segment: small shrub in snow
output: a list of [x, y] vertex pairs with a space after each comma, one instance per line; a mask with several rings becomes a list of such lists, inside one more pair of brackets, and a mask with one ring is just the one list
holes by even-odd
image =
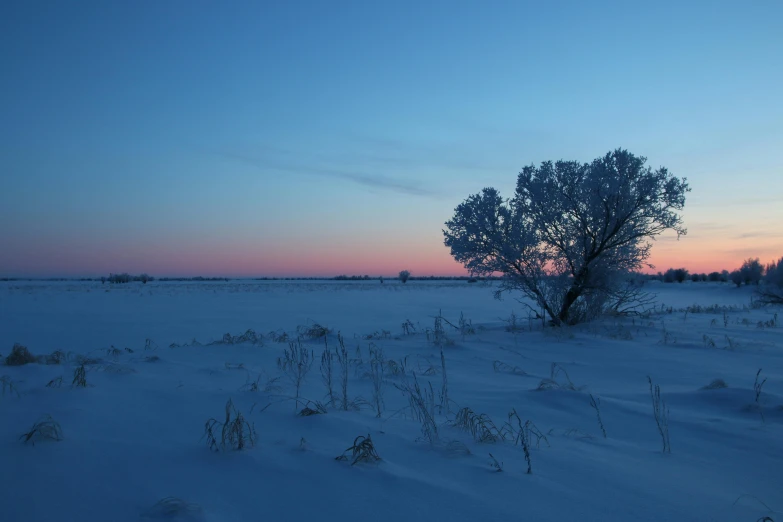
[[55, 365], [64, 364], [67, 360], [67, 355], [64, 351], [60, 350], [56, 350], [50, 354], [45, 356], [45, 363], [48, 365]]
[[325, 326], [321, 325], [317, 323], [314, 323], [310, 325], [301, 325], [297, 327], [297, 334], [301, 337], [308, 339], [316, 339], [324, 337], [328, 335], [332, 331]]
[[362, 436], [356, 437], [352, 446], [346, 449], [342, 454], [335, 458], [335, 460], [346, 461], [350, 461], [352, 466], [360, 462], [369, 463], [374, 463], [381, 460], [375, 448], [369, 433], [366, 437]]
[[182, 520], [187, 521], [194, 522], [203, 520], [203, 509], [197, 504], [187, 502], [181, 499], [173, 497], [167, 497], [160, 500], [142, 515], [142, 519]]
[[728, 387], [727, 383], [722, 379], [714, 379], [707, 385], [701, 388], [703, 390], [707, 390], [724, 389]]
[[20, 344], [16, 343], [12, 348], [12, 352], [6, 358], [4, 363], [8, 366], [19, 366], [39, 362], [39, 358], [31, 353], [28, 348]]
[[28, 432], [21, 435], [20, 438], [25, 444], [30, 443], [34, 445], [37, 441], [53, 440], [54, 441], [61, 441], [63, 437], [60, 425], [51, 416], [47, 415], [36, 422]]
[[663, 450], [664, 453], [671, 453], [668, 427], [669, 421], [669, 410], [664, 400], [662, 399], [659, 385], [653, 385], [652, 379], [648, 375], [648, 380], [649, 384], [654, 416], [662, 440]]
[[406, 283], [409, 279], [411, 274], [409, 270], [403, 270], [399, 272], [399, 278], [402, 283]]
[[[211, 417], [205, 424], [204, 434], [201, 438], [205, 438], [209, 448], [215, 451], [235, 450], [238, 451], [254, 446], [257, 438], [256, 431], [253, 425], [246, 420], [241, 412], [234, 407], [233, 402], [229, 399], [225, 408], [225, 419], [223, 423]], [[220, 428], [220, 439], [216, 433]]]
[[51, 388], [60, 388], [63, 382], [63, 378], [64, 377], [60, 376], [49, 381], [46, 385], [46, 387]]

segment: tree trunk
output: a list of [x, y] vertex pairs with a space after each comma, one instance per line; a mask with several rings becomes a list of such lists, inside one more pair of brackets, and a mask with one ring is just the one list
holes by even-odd
[[581, 289], [575, 283], [568, 291], [564, 299], [563, 304], [559, 313], [557, 317], [558, 323], [558, 327], [564, 323], [568, 324], [568, 313], [570, 308], [579, 297], [581, 294]]

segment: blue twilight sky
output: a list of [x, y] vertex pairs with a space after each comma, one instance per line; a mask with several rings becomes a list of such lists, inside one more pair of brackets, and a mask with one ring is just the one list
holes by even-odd
[[690, 234], [677, 243], [665, 236], [654, 248], [653, 261], [662, 269], [675, 265], [703, 271], [733, 268], [750, 255], [768, 261], [783, 254], [783, 1], [597, 2], [334, 1], [330, 2], [105, 1], [2, 2], [0, 12], [0, 276], [91, 275], [120, 271], [178, 274], [285, 275], [392, 274], [405, 267], [419, 275], [463, 273], [442, 244], [441, 228], [459, 202], [485, 186], [495, 186], [510, 196], [520, 167], [550, 159], [590, 160], [619, 146], [689, 179], [693, 188], [684, 211]]

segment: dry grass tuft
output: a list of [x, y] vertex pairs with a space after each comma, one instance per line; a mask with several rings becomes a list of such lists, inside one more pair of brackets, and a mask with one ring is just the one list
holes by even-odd
[[86, 370], [84, 364], [82, 364], [74, 371], [74, 375], [72, 383], [72, 387], [83, 388], [87, 388], [86, 374]]
[[299, 411], [298, 416], [307, 416], [318, 415], [327, 413], [327, 408], [321, 403], [317, 401], [308, 401], [306, 405], [303, 409]]
[[350, 460], [352, 466], [360, 462], [373, 463], [381, 460], [381, 459], [376, 450], [369, 434], [368, 433], [367, 437], [361, 436], [356, 437], [352, 446], [346, 449], [343, 454], [335, 458], [335, 460], [347, 461]]
[[493, 368], [496, 373], [506, 373], [523, 376], [528, 374], [526, 372], [517, 366], [513, 366], [499, 360], [495, 360], [493, 363]]
[[504, 440], [503, 434], [486, 414], [477, 414], [466, 406], [458, 411], [454, 419], [448, 422], [449, 425], [470, 433], [474, 440], [481, 443], [492, 443]]
[[[201, 437], [207, 439], [207, 444], [213, 451], [230, 450], [240, 451], [248, 447], [254, 447], [257, 437], [256, 431], [253, 424], [249, 423], [244, 417], [242, 413], [235, 408], [231, 399], [226, 403], [225, 414], [225, 421], [221, 422], [213, 418], [206, 421], [204, 435]], [[215, 431], [220, 427], [220, 439], [215, 435]]]
[[43, 417], [32, 426], [31, 430], [23, 434], [19, 438], [25, 443], [30, 443], [34, 445], [36, 441], [51, 440], [56, 441], [60, 441], [63, 439], [61, 427], [57, 422], [53, 420], [51, 416], [47, 415]]
[[671, 453], [671, 449], [669, 437], [669, 410], [666, 402], [662, 399], [659, 385], [655, 385], [648, 375], [649, 386], [655, 421], [662, 439], [662, 449], [663, 453]]
[[51, 388], [60, 388], [62, 385], [63, 381], [63, 377], [61, 376], [51, 380], [47, 383], [46, 387]]
[[2, 397], [6, 396], [6, 390], [12, 398], [15, 395], [18, 399], [20, 396], [16, 383], [10, 377], [6, 376], [2, 376], [0, 379], [0, 384], [2, 384]]
[[[542, 391], [540, 390], [560, 389], [574, 391], [578, 391], [582, 389], [574, 385], [565, 369], [561, 366], [554, 362], [550, 366], [550, 378], [541, 380], [536, 390]], [[561, 375], [565, 380], [557, 380]]]

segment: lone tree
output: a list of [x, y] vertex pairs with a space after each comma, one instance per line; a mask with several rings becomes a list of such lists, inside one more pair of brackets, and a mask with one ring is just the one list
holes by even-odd
[[407, 281], [410, 277], [410, 271], [407, 270], [403, 270], [399, 272], [399, 279], [400, 279], [402, 283], [406, 283]]
[[538, 167], [531, 165], [520, 171], [514, 197], [505, 201], [494, 188], [486, 188], [479, 194], [472, 195], [457, 207], [443, 232], [452, 256], [474, 275], [505, 274], [497, 298], [506, 290], [520, 290], [539, 307], [531, 308], [541, 318], [548, 317], [552, 325], [571, 324], [590, 319], [607, 309], [629, 304], [627, 288], [629, 273], [644, 266], [653, 267], [647, 262], [655, 236], [671, 228], [678, 236], [686, 234], [679, 211], [684, 208], [685, 196], [690, 190], [686, 180], [675, 177], [662, 167], [656, 170], [646, 166], [646, 158], [635, 156], [626, 150], [618, 149], [588, 163], [570, 161], [544, 162]]

